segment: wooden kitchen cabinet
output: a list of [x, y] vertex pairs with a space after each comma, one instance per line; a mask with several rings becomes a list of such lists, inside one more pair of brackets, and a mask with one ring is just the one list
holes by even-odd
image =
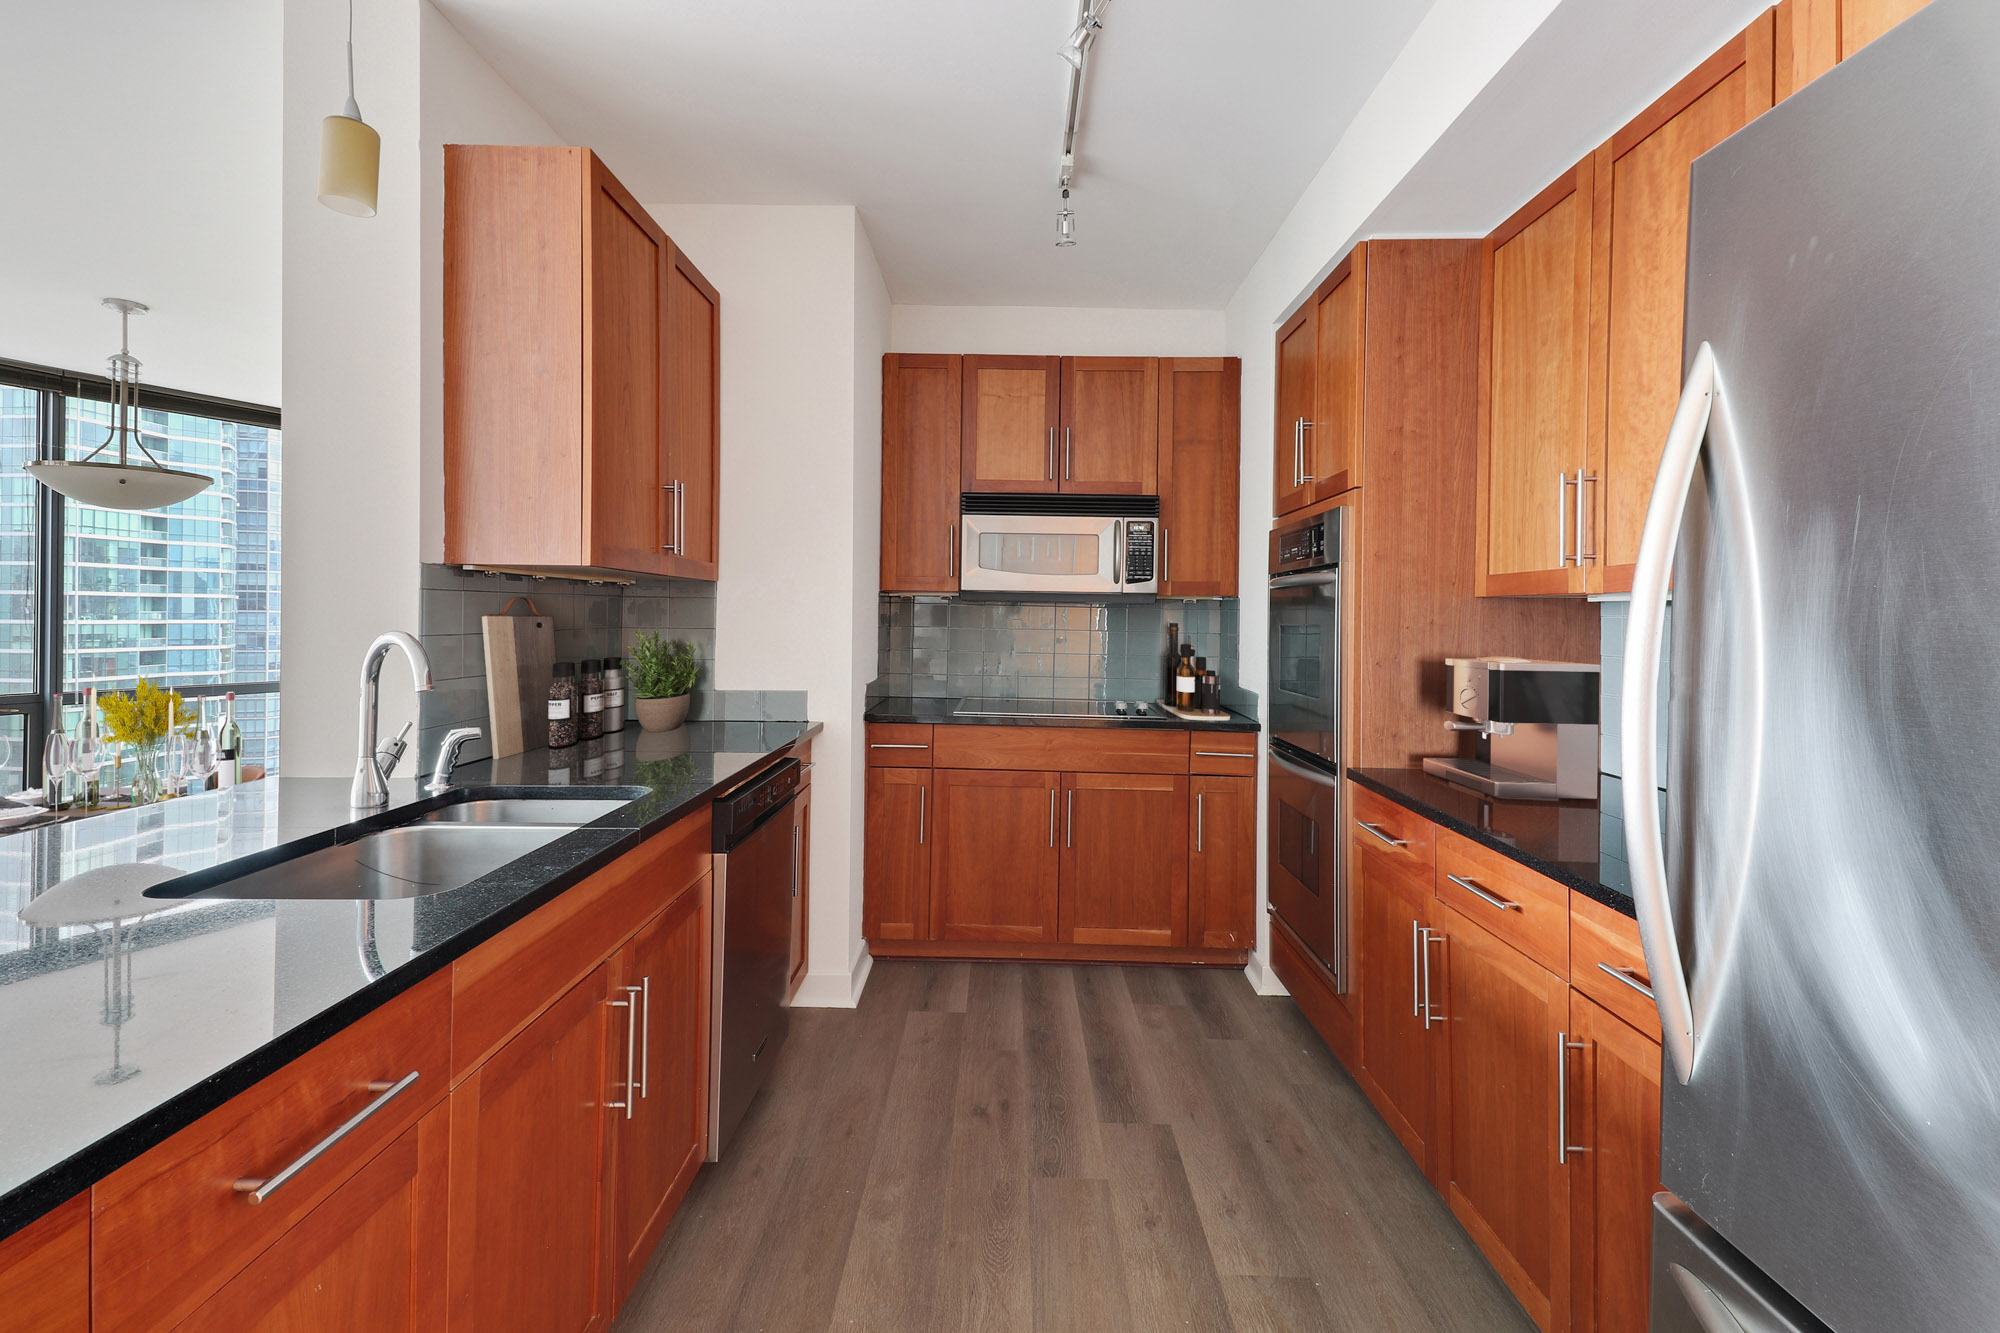
[[1147, 357], [1063, 357], [1061, 362], [1059, 465], [1060, 490], [1071, 493], [1153, 495], [1158, 493], [1158, 359]]
[[1327, 500], [1361, 483], [1367, 243], [1358, 244], [1320, 286], [1314, 304], [1315, 337], [1314, 408], [1305, 442], [1312, 501]]
[[1185, 775], [1069, 773], [1062, 775], [1059, 913], [1061, 941], [1069, 944], [1179, 947], [1187, 943], [1188, 845], [1188, 779]]
[[1258, 838], [1256, 778], [1252, 777], [1197, 775], [1189, 779], [1192, 812], [1187, 878], [1188, 926], [1186, 943], [1199, 948], [1251, 949], [1256, 945], [1255, 898], [1255, 857]]
[[[1372, 835], [1358, 828], [1350, 832], [1352, 892], [1358, 900], [1355, 954], [1359, 976], [1363, 1088], [1412, 1158], [1433, 1178], [1440, 1168], [1435, 1085], [1444, 1010], [1442, 970], [1435, 970], [1442, 949], [1430, 936], [1435, 911], [1431, 898], [1428, 867], [1416, 868], [1377, 843]], [[1427, 1000], [1433, 1017], [1425, 1018]]]
[[1628, 592], [1662, 446], [1681, 394], [1690, 168], [1693, 160], [1773, 105], [1773, 16], [1769, 11], [1671, 89], [1598, 151], [1593, 165], [1594, 219], [1598, 330], [1593, 331], [1594, 356], [1599, 359], [1591, 381], [1604, 395], [1602, 432], [1594, 432], [1587, 481], [1583, 547], [1591, 592]]
[[1168, 358], [1159, 362], [1158, 479], [1161, 510], [1158, 562], [1161, 596], [1237, 596], [1241, 362], [1235, 358]]
[[932, 939], [1022, 943], [1052, 943], [1058, 939], [1058, 804], [1062, 780], [1056, 772], [938, 769], [933, 773], [932, 852], [930, 935]]
[[636, 1084], [624, 1084], [624, 1066], [612, 1069], [613, 1100], [630, 1104], [610, 1112], [615, 1145], [612, 1196], [616, 1300], [621, 1301], [636, 1282], [705, 1157], [708, 1101], [712, 876], [684, 889], [622, 950], [615, 966], [617, 988], [630, 1008], [614, 1011], [612, 1049], [619, 1060], [628, 1034], [636, 1044]]
[[1598, 554], [1590, 533], [1577, 533], [1589, 499], [1577, 494], [1599, 486], [1587, 476], [1593, 161], [1587, 158], [1516, 213], [1486, 239], [1482, 253], [1477, 592], [1482, 595], [1544, 595], [1586, 592], [1585, 563]]
[[570, 575], [716, 577], [719, 425], [719, 299], [715, 290], [589, 149], [447, 145], [445, 151], [444, 290], [445, 561], [452, 564]]
[[1862, 47], [1925, 7], [1929, 0], [1840, 0], [1838, 7], [1838, 23], [1840, 59], [1846, 59]]
[[1439, 1081], [1443, 1186], [1449, 1206], [1529, 1314], [1548, 1333], [1568, 1328], [1571, 1274], [1568, 1172], [1557, 1156], [1559, 1064], [1568, 1058], [1569, 983], [1439, 901], [1432, 993], [1440, 998], [1445, 1041]]
[[1061, 427], [1061, 361], [1060, 357], [971, 355], [962, 358], [961, 449], [962, 490], [968, 492], [1056, 492], [1059, 488], [1058, 438]]
[[1274, 448], [1274, 515], [1281, 517], [1312, 502], [1313, 492], [1308, 438], [1315, 427], [1316, 405], [1317, 308], [1310, 299], [1281, 327], [1277, 336]]
[[88, 1194], [78, 1196], [0, 1242], [0, 1333], [90, 1333], [90, 1216]]
[[812, 795], [809, 774], [795, 800], [793, 810], [794, 838], [792, 911], [789, 930], [787, 1002], [795, 995], [809, 968], [811, 832]]
[[1578, 990], [1571, 990], [1565, 1055], [1568, 1062], [1566, 1119], [1572, 1247], [1572, 1328], [1578, 1333], [1646, 1333], [1649, 1320], [1652, 1196], [1660, 1190], [1661, 1046]]
[[612, 1008], [612, 965], [606, 962], [564, 994], [451, 1091], [451, 1218], [448, 1268], [449, 1328], [460, 1331], [518, 1328], [574, 1333], [608, 1326], [613, 1296], [605, 1190], [609, 1187], [612, 1103], [625, 1095], [626, 1010]]
[[931, 829], [930, 791], [933, 775], [930, 768], [872, 767], [867, 770], [865, 800], [864, 936], [872, 940], [921, 940], [930, 938]]
[[961, 443], [961, 401], [963, 357], [890, 353], [883, 358], [882, 508], [880, 588], [883, 592], [922, 593], [957, 592], [958, 581]]

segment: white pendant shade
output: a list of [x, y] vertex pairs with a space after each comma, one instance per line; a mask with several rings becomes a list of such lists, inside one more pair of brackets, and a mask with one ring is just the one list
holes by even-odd
[[378, 132], [357, 117], [330, 115], [323, 119], [317, 198], [323, 205], [349, 216], [370, 217], [376, 214], [381, 139]]
[[40, 460], [26, 464], [26, 471], [42, 484], [78, 502], [106, 508], [129, 510], [151, 510], [171, 506], [198, 493], [211, 485], [212, 478], [198, 473], [143, 464], [122, 464], [59, 460]]

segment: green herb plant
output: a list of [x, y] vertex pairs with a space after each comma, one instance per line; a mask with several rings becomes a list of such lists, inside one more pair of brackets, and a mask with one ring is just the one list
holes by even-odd
[[627, 672], [636, 695], [641, 698], [671, 698], [688, 694], [695, 684], [699, 670], [699, 662], [692, 645], [684, 641], [664, 641], [656, 633], [643, 632], [635, 636], [628, 654]]

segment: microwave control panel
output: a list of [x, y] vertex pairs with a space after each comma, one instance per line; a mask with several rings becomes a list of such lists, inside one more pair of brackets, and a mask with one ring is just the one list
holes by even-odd
[[1154, 581], [1155, 545], [1155, 525], [1152, 521], [1128, 520], [1125, 525], [1126, 549], [1124, 580], [1125, 584], [1143, 584]]

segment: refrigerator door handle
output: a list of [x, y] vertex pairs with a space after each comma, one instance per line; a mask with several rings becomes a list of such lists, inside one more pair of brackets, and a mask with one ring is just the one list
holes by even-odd
[[1688, 1309], [1705, 1333], [1748, 1333], [1744, 1325], [1734, 1315], [1727, 1305], [1710, 1287], [1681, 1265], [1673, 1263], [1669, 1270]]

